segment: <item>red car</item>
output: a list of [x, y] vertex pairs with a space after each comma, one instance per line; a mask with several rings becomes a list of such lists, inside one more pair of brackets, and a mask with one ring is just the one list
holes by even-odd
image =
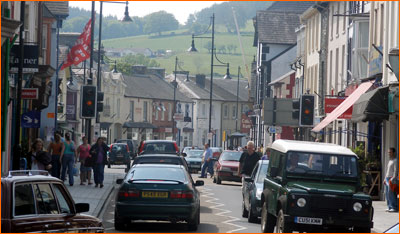
[[213, 158], [217, 160], [218, 160], [222, 152], [222, 148], [218, 147], [210, 147], [210, 148], [212, 152]]
[[228, 151], [223, 151], [219, 159], [214, 165], [214, 177], [213, 182], [219, 184], [223, 181], [230, 181], [241, 182], [241, 178], [238, 174], [239, 160], [241, 156], [242, 152], [236, 151], [232, 151], [226, 150]]

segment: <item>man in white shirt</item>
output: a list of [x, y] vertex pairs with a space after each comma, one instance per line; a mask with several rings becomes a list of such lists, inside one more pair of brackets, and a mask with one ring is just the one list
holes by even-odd
[[388, 207], [389, 208], [385, 211], [392, 212], [398, 212], [398, 203], [397, 194], [393, 191], [391, 190], [389, 185], [389, 181], [393, 182], [397, 181], [398, 184], [398, 162], [396, 158], [396, 152], [395, 148], [390, 148], [388, 154], [389, 152], [389, 161], [388, 161], [386, 174], [384, 182], [385, 188], [385, 194]]

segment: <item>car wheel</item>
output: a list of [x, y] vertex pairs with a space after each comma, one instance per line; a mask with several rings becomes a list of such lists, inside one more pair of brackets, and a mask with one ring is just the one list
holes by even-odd
[[248, 218], [248, 211], [245, 206], [244, 199], [242, 201], [242, 217], [246, 218], [247, 216]]
[[262, 206], [261, 221], [261, 232], [264, 233], [272, 233], [274, 230], [276, 219], [272, 214], [268, 213], [267, 205], [265, 201]]
[[258, 219], [257, 215], [256, 217], [255, 215], [252, 211], [252, 205], [250, 200], [249, 204], [248, 213], [248, 222], [251, 223], [256, 223]]
[[277, 220], [276, 223], [276, 233], [291, 233], [292, 231], [292, 229], [285, 224], [284, 219], [284, 214], [282, 209], [281, 209], [278, 214]]
[[222, 180], [218, 177], [220, 176], [216, 176], [216, 184], [221, 184]]
[[111, 168], [111, 165], [109, 161], [108, 164], [108, 168]]
[[198, 226], [200, 223], [200, 209], [197, 213], [196, 218], [195, 216], [194, 220], [189, 221], [188, 224], [188, 230], [191, 231], [197, 231], [198, 227]]
[[353, 230], [353, 232], [358, 233], [371, 233], [371, 228], [367, 227], [354, 227]]
[[115, 230], [119, 230], [121, 231], [126, 229], [126, 226], [123, 220], [121, 220], [115, 213], [114, 218], [114, 226]]
[[213, 183], [216, 183], [216, 176], [214, 176], [213, 179]]

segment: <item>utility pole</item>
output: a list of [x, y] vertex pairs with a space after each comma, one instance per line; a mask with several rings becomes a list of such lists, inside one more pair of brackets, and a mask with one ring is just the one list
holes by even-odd
[[[93, 82], [93, 59], [94, 35], [94, 31], [95, 23], [94, 25], [95, 17], [95, 3], [96, 2], [92, 1], [91, 28], [91, 46], [90, 51], [91, 49], [90, 57], [89, 74], [89, 78], [87, 82], [88, 85], [91, 85]], [[87, 119], [86, 120], [85, 126], [86, 128], [86, 135], [88, 139], [89, 145], [91, 142], [91, 119], [89, 118]], [[96, 102], [95, 105], [97, 104]]]
[[[173, 84], [174, 88], [173, 105], [173, 111], [172, 116], [176, 113], [176, 96], [177, 80], [176, 78], [177, 74], [177, 69], [178, 59], [176, 56], [175, 65], [174, 80]], [[175, 140], [176, 140], [175, 134], [174, 133], [175, 125], [175, 121], [173, 117], [172, 117], [172, 139]]]

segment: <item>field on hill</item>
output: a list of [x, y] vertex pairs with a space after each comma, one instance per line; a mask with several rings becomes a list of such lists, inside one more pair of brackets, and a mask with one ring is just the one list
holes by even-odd
[[[190, 53], [186, 52], [191, 44], [191, 34], [185, 34], [185, 30], [176, 30], [165, 33], [161, 36], [141, 36], [104, 40], [103, 43], [105, 48], [149, 48], [154, 52], [158, 50], [171, 51], [164, 56], [153, 58], [159, 63], [161, 67], [165, 68], [167, 73], [171, 73], [174, 69], [175, 59], [176, 55], [181, 63], [181, 68], [185, 70], [189, 70], [191, 74], [196, 74], [200, 73], [210, 75], [210, 69], [211, 55], [205, 47], [211, 39], [198, 38], [194, 40], [198, 53]], [[244, 71], [242, 57], [237, 34], [229, 34], [221, 28], [217, 26], [215, 36], [215, 46], [218, 58], [222, 61], [230, 64], [230, 71], [233, 76], [237, 77], [237, 70], [238, 66], [242, 66], [242, 74], [246, 76]], [[254, 30], [250, 20], [245, 29], [241, 29], [241, 37], [247, 66], [250, 68], [250, 64], [253, 60], [253, 57], [256, 53], [256, 49], [253, 45], [254, 35]], [[237, 48], [230, 53], [220, 54], [218, 50], [223, 45], [233, 45]], [[218, 67], [214, 67], [214, 76], [222, 76], [226, 73], [226, 68]], [[201, 36], [211, 36], [211, 34], [205, 34]], [[214, 64], [218, 64], [218, 61], [214, 60]]]

